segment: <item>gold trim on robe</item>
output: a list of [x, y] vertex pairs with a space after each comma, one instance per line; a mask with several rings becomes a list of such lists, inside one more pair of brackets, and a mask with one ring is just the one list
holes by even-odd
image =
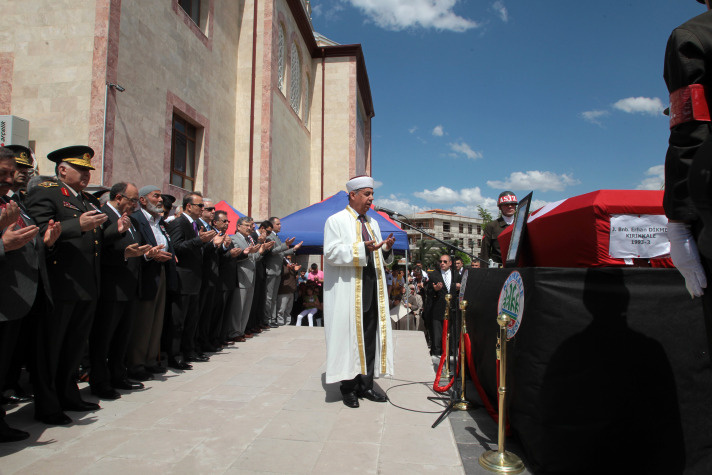
[[354, 315], [358, 318], [355, 318], [356, 332], [359, 355], [361, 370], [361, 374], [367, 374], [362, 317], [362, 276], [363, 268], [359, 265], [358, 252], [359, 245], [362, 241], [361, 224], [353, 210], [348, 207], [346, 208], [355, 220], [356, 241], [353, 246], [354, 260], [355, 266], [355, 298], [354, 300], [355, 304]]

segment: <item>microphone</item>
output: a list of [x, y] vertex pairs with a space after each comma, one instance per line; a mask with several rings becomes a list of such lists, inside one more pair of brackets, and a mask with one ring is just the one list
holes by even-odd
[[378, 212], [383, 212], [391, 216], [394, 215], [402, 216], [401, 214], [397, 212], [384, 207], [376, 206], [374, 204], [374, 210]]

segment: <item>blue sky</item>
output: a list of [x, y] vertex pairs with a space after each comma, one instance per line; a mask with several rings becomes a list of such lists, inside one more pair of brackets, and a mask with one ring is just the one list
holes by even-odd
[[662, 75], [665, 45], [672, 29], [706, 9], [694, 0], [336, 0], [312, 0], [314, 30], [341, 44], [360, 43], [363, 47], [376, 114], [372, 121], [373, 175], [377, 181], [376, 204], [408, 213], [439, 207], [475, 217], [478, 204], [495, 211], [495, 199], [502, 190], [511, 189], [520, 197], [533, 190], [535, 206], [600, 189], [660, 189], [668, 134], [668, 120], [661, 112], [668, 104], [668, 95]]

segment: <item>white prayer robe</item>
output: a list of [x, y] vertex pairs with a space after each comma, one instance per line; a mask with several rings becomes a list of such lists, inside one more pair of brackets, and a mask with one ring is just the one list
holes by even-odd
[[[327, 219], [324, 232], [324, 297], [323, 308], [327, 350], [326, 367], [326, 383], [334, 383], [355, 378], [359, 374], [367, 374], [366, 366], [365, 345], [362, 324], [362, 274], [367, 262], [367, 256], [361, 233], [361, 223], [357, 220], [358, 214], [348, 205], [345, 210], [338, 212]], [[383, 251], [380, 249], [373, 253], [376, 272], [378, 313], [377, 338], [374, 366], [374, 377], [393, 374], [393, 349], [388, 296], [384, 268]], [[382, 241], [380, 229], [376, 220], [366, 216], [369, 233], [376, 242]], [[390, 264], [394, 258], [391, 252], [386, 264]]]

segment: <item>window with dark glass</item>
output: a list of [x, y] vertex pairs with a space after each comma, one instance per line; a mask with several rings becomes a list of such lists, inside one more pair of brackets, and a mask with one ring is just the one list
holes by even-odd
[[471, 234], [472, 234], [473, 230], [473, 228], [472, 224], [468, 224], [468, 233]]
[[463, 233], [464, 231], [464, 225], [463, 223], [459, 223], [459, 233]]
[[482, 229], [481, 225], [477, 225], [477, 234], [482, 234]]
[[181, 7], [195, 23], [196, 25], [200, 26], [200, 0], [178, 0], [178, 2]]
[[450, 232], [450, 222], [443, 222], [443, 232]]
[[174, 114], [173, 119], [172, 141], [171, 152], [171, 184], [192, 191], [195, 189], [196, 159], [196, 145], [197, 129], [184, 119]]

